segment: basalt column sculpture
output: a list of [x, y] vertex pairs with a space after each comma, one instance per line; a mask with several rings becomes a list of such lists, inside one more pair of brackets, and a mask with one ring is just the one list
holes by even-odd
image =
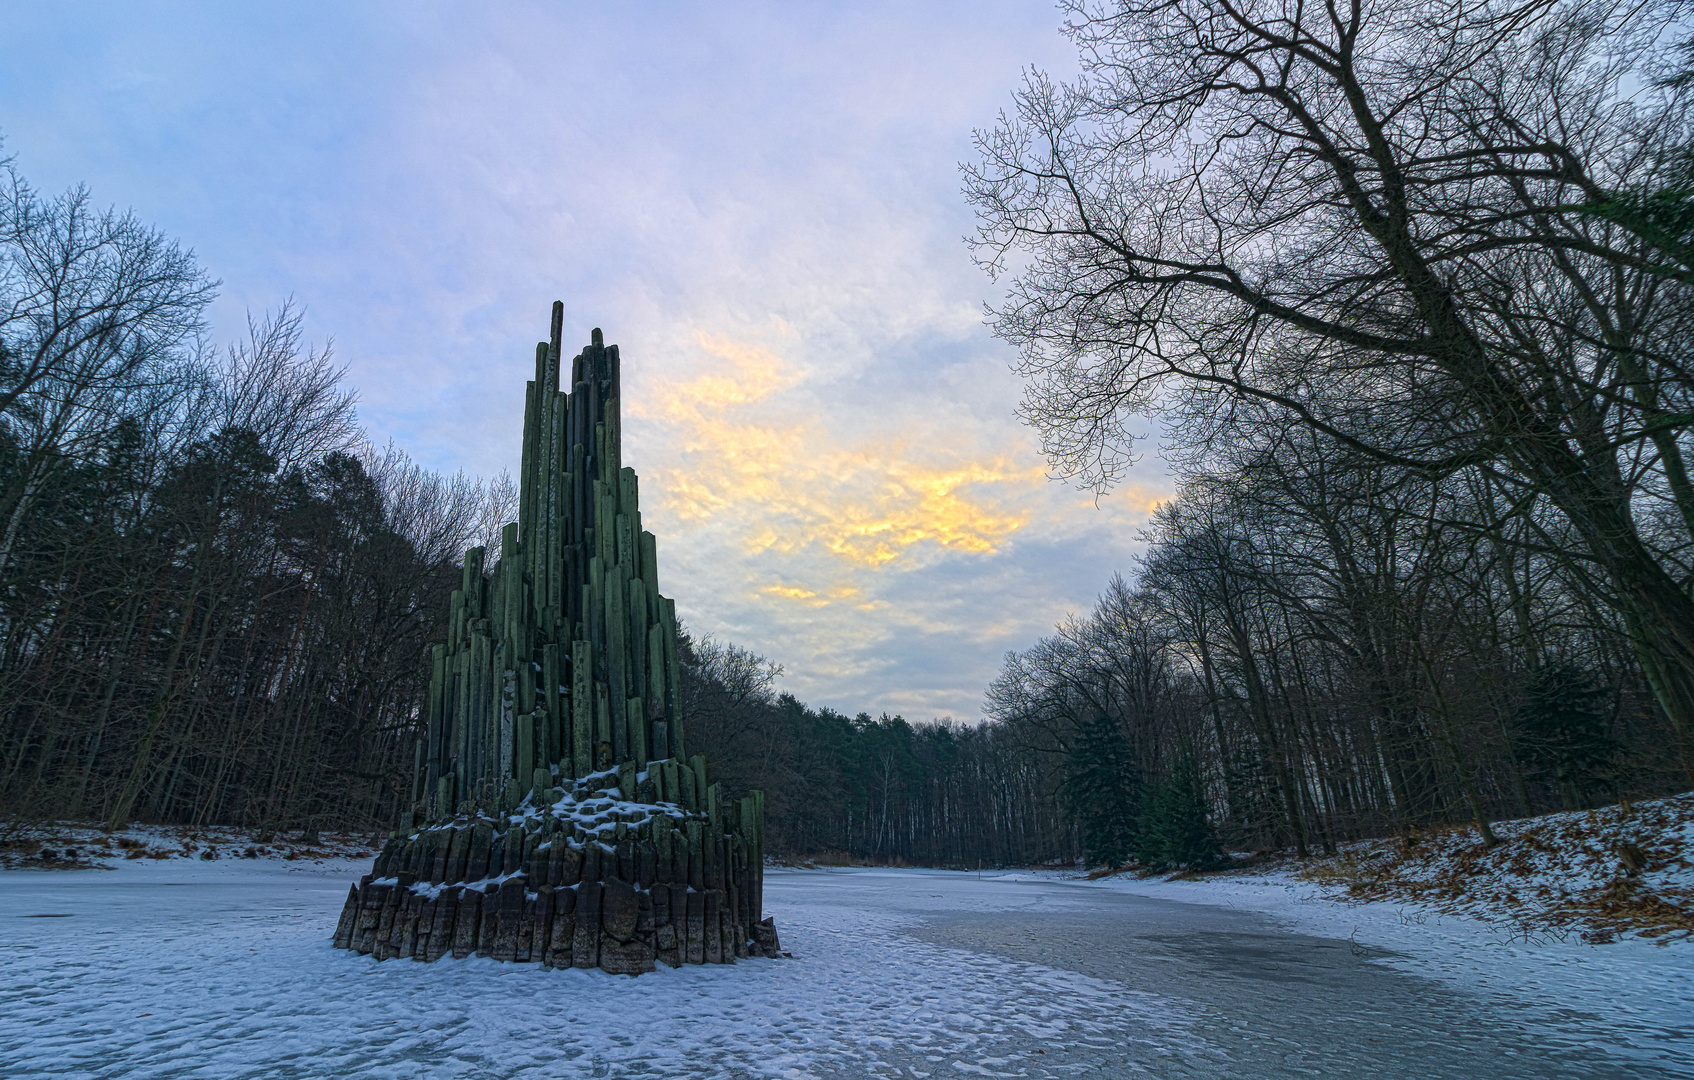
[[370, 873], [351, 888], [333, 944], [378, 957], [433, 961], [449, 954], [637, 974], [662, 963], [727, 963], [753, 954], [780, 955], [773, 922], [762, 918], [763, 795], [727, 800], [708, 778], [704, 756], [688, 756], [677, 703], [678, 663], [675, 603], [659, 594], [655, 537], [642, 529], [636, 473], [621, 462], [619, 353], [594, 329], [590, 346], [561, 364], [562, 304], [553, 305], [550, 340], [537, 345], [535, 376], [526, 391], [519, 520], [504, 527], [497, 559], [478, 546], [465, 553], [462, 586], [451, 595], [449, 640], [432, 648], [426, 737], [417, 744], [412, 821], [392, 835]]

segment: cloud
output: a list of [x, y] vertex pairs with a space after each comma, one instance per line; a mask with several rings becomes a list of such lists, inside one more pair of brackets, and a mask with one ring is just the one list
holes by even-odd
[[1019, 498], [1044, 483], [1040, 465], [1000, 455], [978, 461], [949, 450], [965, 435], [936, 424], [894, 432], [860, 430], [860, 410], [822, 408], [800, 368], [761, 343], [738, 341], [722, 333], [698, 331], [694, 339], [710, 365], [692, 378], [660, 384], [651, 403], [632, 402], [632, 414], [654, 421], [668, 450], [651, 471], [669, 512], [684, 526], [720, 517], [736, 521], [745, 552], [799, 554], [815, 548], [859, 567], [876, 568], [900, 559], [912, 559], [925, 546], [953, 552], [988, 553], [1028, 521], [1030, 511]]
[[[1096, 505], [1091, 495], [1049, 481], [1032, 437], [1001, 406], [1017, 386], [988, 349], [949, 364], [885, 365], [867, 384], [837, 358], [827, 334], [788, 321], [734, 329], [692, 329], [675, 344], [663, 365], [649, 368], [627, 408], [641, 448], [625, 457], [643, 473], [644, 518], [660, 536], [661, 586], [674, 593], [697, 629], [721, 632], [785, 664], [788, 688], [806, 699], [848, 710], [973, 717], [983, 686], [1006, 647], [1024, 647], [1103, 586], [1102, 562], [1124, 565], [1137, 527], [1170, 492], [1156, 480], [1137, 485]], [[905, 347], [933, 355], [946, 349], [930, 342]]]
[[959, 242], [972, 226], [955, 170], [1030, 63], [1064, 74], [1075, 59], [1048, 7], [1009, 1], [838, 6], [732, 2], [702, 9], [516, 3], [491, 8], [405, 2], [291, 7], [286, 18], [249, 5], [184, 8], [165, 20], [145, 4], [34, 13], [25, 4], [0, 8], [0, 35], [33, 44], [0, 68], [8, 151], [47, 190], [87, 180], [97, 201], [129, 206], [194, 248], [225, 285], [216, 334], [231, 337], [246, 314], [291, 296], [306, 307], [315, 338], [334, 337], [374, 439], [395, 441], [433, 468], [516, 472], [525, 379], [552, 300], [562, 298], [577, 342], [596, 324], [624, 350], [626, 460], [641, 472], [645, 524], [659, 536], [661, 584], [694, 630], [726, 636], [778, 660], [799, 697], [844, 710], [972, 717], [1005, 649], [1025, 647], [1127, 566], [1152, 503], [1169, 493], [1156, 459], [1104, 502], [1047, 480], [1034, 438], [1011, 417], [1021, 388], [980, 314], [993, 292]]

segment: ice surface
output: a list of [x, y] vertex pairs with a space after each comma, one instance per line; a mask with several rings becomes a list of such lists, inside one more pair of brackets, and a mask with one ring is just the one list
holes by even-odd
[[[1607, 944], [1587, 944], [1578, 934], [1528, 933], [1513, 922], [1445, 914], [1423, 903], [1348, 903], [1343, 890], [1306, 881], [1286, 872], [1260, 875], [1207, 877], [1196, 880], [1138, 879], [1130, 876], [1070, 883], [1105, 892], [1254, 912], [1293, 932], [1347, 942], [1349, 950], [1400, 972], [1437, 979], [1542, 1027], [1548, 1039], [1591, 1042], [1626, 1060], [1657, 1062], [1675, 1075], [1694, 1076], [1694, 940], [1624, 937]], [[1006, 874], [1007, 878], [1053, 877], [1057, 875]]]
[[[1646, 1039], [1630, 1028], [1652, 1014], [1668, 1029], [1690, 1011], [1685, 951], [1576, 946], [1578, 960], [1458, 934], [1463, 951], [1450, 972], [1393, 936], [1393, 921], [1372, 922], [1354, 936], [1371, 951], [1353, 952], [1345, 925], [1298, 934], [1262, 916], [1126, 895], [1128, 889], [1179, 891], [1152, 882], [1098, 887], [1021, 875], [976, 875], [922, 871], [768, 871], [766, 903], [795, 959], [664, 970], [633, 978], [483, 960], [379, 963], [328, 944], [349, 881], [367, 869], [365, 861], [127, 860], [108, 870], [0, 872], [0, 1075], [8, 1077], [652, 1077], [1261, 1076], [1360, 1075], [1343, 1062], [1367, 1060], [1374, 1076], [1693, 1076], [1685, 1042]], [[1546, 956], [1599, 994], [1633, 984], [1623, 1018], [1552, 1013], [1512, 996], [1535, 981]], [[1302, 1000], [1351, 1045], [1345, 1057], [1290, 1022], [1280, 972], [1307, 972]], [[1427, 1017], [1464, 1017], [1467, 1072], [1431, 1072], [1422, 1055], [1446, 1036]], [[1267, 904], [1240, 893], [1233, 902], [1299, 910], [1298, 897]], [[1563, 1034], [1558, 1055], [1537, 1054], [1536, 1044]], [[1467, 989], [1465, 970], [1495, 985]], [[1429, 1003], [1427, 1016], [1400, 1012]]]

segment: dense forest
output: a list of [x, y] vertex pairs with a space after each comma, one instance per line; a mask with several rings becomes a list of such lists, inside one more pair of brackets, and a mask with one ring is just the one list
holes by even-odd
[[427, 676], [418, 659], [441, 631], [461, 551], [504, 517], [510, 487], [430, 474], [395, 451], [370, 448], [355, 425], [354, 403], [329, 355], [306, 348], [290, 306], [250, 325], [247, 340], [221, 351], [206, 346], [204, 314], [215, 288], [185, 250], [129, 215], [95, 209], [84, 190], [43, 197], [8, 163], [0, 182], [0, 794], [9, 813], [99, 819], [299, 826], [392, 819], [396, 768], [411, 755], [417, 706]]
[[[1694, 500], [1683, 443], [1694, 416], [1694, 44], [1674, 41], [1680, 5], [1559, 3], [1264, 8], [1196, 3], [1066, 4], [1083, 74], [1067, 84], [1033, 73], [965, 171], [981, 260], [1007, 287], [992, 323], [1020, 352], [1024, 413], [1059, 471], [1104, 492], [1130, 467], [1138, 412], [1158, 411], [1182, 496], [1159, 510], [1135, 582], [1115, 582], [1092, 614], [1010, 661], [990, 695], [997, 718], [1049, 734], [1049, 752], [1133, 763], [1090, 778], [1091, 805], [1123, 808], [1083, 829], [1091, 860], [1110, 861], [1150, 841], [1116, 823], [1171, 807], [1239, 842], [1327, 848], [1342, 837], [1471, 820], [1491, 844], [1490, 818], [1686, 787], [1694, 777]], [[1155, 848], [1202, 858], [1212, 843], [1203, 830], [1160, 825]]]
[[[1085, 75], [1067, 86], [1033, 74], [965, 172], [984, 264], [1010, 278], [994, 329], [1020, 349], [1025, 415], [1059, 473], [1106, 493], [1126, 475], [1142, 416], [1157, 413], [1180, 491], [1147, 525], [1143, 555], [1084, 612], [1004, 660], [979, 725], [840, 715], [779, 693], [775, 663], [712, 636], [683, 634], [681, 716], [730, 793], [767, 791], [772, 852], [949, 865], [1205, 863], [1227, 848], [1326, 851], [1345, 839], [1471, 823], [1488, 844], [1494, 820], [1685, 790], [1694, 783], [1694, 501], [1683, 441], [1694, 422], [1694, 77], [1689, 50], [1663, 41], [1667, 6], [1530, 5], [1505, 22], [1434, 4], [1369, 15], [1330, 8], [1295, 27], [1203, 4], [1071, 8]], [[85, 192], [42, 197], [8, 165], [0, 198], [0, 813], [246, 826], [387, 828], [408, 810], [428, 644], [439, 639], [466, 548], [489, 540], [512, 511], [512, 485], [436, 475], [365, 441], [335, 363], [302, 342], [298, 314], [285, 304], [230, 348], [204, 344], [212, 283], [181, 248], [130, 216], [95, 210]]]

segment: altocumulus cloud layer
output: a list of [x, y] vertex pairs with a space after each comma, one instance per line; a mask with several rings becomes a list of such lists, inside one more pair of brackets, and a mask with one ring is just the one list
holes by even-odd
[[973, 718], [1003, 650], [1025, 646], [1129, 563], [1137, 530], [1169, 485], [1150, 455], [1129, 487], [1101, 501], [1048, 480], [1034, 440], [1011, 416], [1020, 388], [980, 312], [994, 294], [959, 239], [972, 227], [956, 177], [972, 128], [989, 124], [1028, 64], [1065, 74], [1075, 65], [1045, 5], [977, 3], [920, 5], [667, 5], [634, 12], [593, 5], [508, 4], [493, 15], [448, 4], [220, 6], [119, 4], [0, 10], [3, 39], [31, 44], [0, 69], [0, 129], [27, 176], [48, 190], [86, 180], [98, 201], [128, 206], [186, 241], [227, 285], [215, 314], [219, 336], [232, 336], [245, 316], [293, 295], [349, 368], [367, 428], [439, 469], [515, 470], [523, 386], [551, 299], [565, 299], [569, 340], [600, 325], [625, 353], [628, 458], [642, 473], [647, 522], [661, 537], [663, 584], [694, 631], [729, 637], [785, 665], [787, 690], [838, 709]]

